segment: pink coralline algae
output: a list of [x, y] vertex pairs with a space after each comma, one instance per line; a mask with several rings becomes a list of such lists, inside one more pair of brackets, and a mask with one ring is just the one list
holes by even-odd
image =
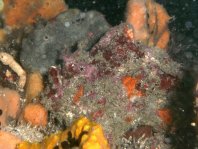
[[[54, 79], [55, 84], [60, 85], [57, 80], [56, 82], [57, 76], [61, 79], [61, 87], [54, 87], [58, 90], [61, 89], [63, 94], [58, 100], [59, 106], [54, 115], [59, 119], [64, 119], [68, 124], [81, 115], [84, 115], [98, 122], [103, 126], [110, 143], [114, 147], [119, 147], [123, 146], [123, 134], [130, 130], [134, 130], [138, 127], [141, 131], [147, 131], [151, 132], [151, 128], [157, 128], [157, 133], [150, 135], [146, 135], [146, 140], [143, 145], [148, 148], [150, 148], [151, 142], [159, 142], [154, 144], [156, 148], [160, 146], [166, 146], [163, 141], [163, 137], [164, 127], [161, 127], [164, 122], [163, 119], [156, 114], [159, 109], [166, 108], [168, 105], [168, 98], [167, 93], [174, 92], [173, 87], [175, 86], [180, 74], [180, 65], [172, 60], [169, 56], [166, 51], [156, 48], [149, 48], [130, 39], [126, 34], [126, 30], [130, 30], [131, 26], [127, 24], [121, 24], [121, 25], [111, 28], [89, 52], [79, 50], [69, 55], [62, 55], [64, 63], [59, 75], [49, 74], [50, 78]], [[133, 142], [134, 135], [131, 135], [132, 139], [124, 138], [131, 142], [131, 145], [138, 142]], [[129, 78], [129, 82], [123, 82], [123, 78]], [[136, 141], [140, 140], [143, 136], [139, 136]], [[131, 84], [131, 79], [136, 84]], [[53, 105], [57, 103], [57, 101], [53, 101]], [[73, 100], [77, 98], [77, 102]], [[54, 108], [49, 106], [49, 109]], [[147, 126], [145, 127], [139, 127], [140, 126]]]
[[90, 81], [95, 79], [97, 76], [97, 68], [92, 64], [88, 64], [85, 62], [76, 62], [76, 60], [71, 58], [72, 57], [69, 57], [65, 56], [64, 58], [65, 70], [65, 74], [64, 74], [66, 77], [78, 75], [82, 75], [81, 76], [86, 78], [86, 80]]
[[[132, 40], [127, 38], [127, 36], [125, 36], [125, 32], [124, 32], [126, 28], [130, 29], [130, 26], [124, 25], [122, 27], [114, 28], [108, 32], [106, 34], [92, 49], [90, 53], [91, 56], [95, 56], [100, 53], [105, 61], [109, 64], [111, 68], [116, 67], [118, 67], [129, 59], [130, 59], [130, 54], [133, 53], [135, 57], [143, 57], [144, 53], [132, 42]], [[118, 35], [120, 31], [121, 32], [123, 33], [120, 35]], [[105, 45], [109, 45], [110, 42], [111, 46], [107, 46]]]

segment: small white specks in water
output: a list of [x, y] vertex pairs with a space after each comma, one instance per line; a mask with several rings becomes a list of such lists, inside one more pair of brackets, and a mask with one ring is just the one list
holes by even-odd
[[185, 3], [185, 6], [188, 7], [190, 5], [187, 3]]
[[185, 36], [185, 35], [180, 33], [180, 34], [177, 35], [177, 40], [180, 41], [184, 40]]
[[185, 112], [185, 110], [181, 108], [178, 109], [182, 112]]
[[198, 38], [198, 28], [196, 28], [193, 32], [194, 37], [197, 38]]
[[191, 59], [193, 56], [191, 52], [186, 52], [185, 54], [186, 58]]
[[186, 23], [185, 21], [185, 25], [188, 30], [194, 27], [193, 26], [193, 25], [191, 21], [187, 21]]
[[195, 122], [191, 122], [191, 126], [195, 127], [196, 125], [196, 123]]
[[96, 1], [92, 1], [93, 4], [96, 4]]
[[176, 16], [174, 14], [171, 18], [171, 21], [175, 21], [176, 20]]
[[69, 27], [70, 26], [70, 22], [65, 22], [64, 26], [65, 24], [65, 27]]
[[193, 70], [196, 72], [198, 72], [198, 65], [194, 65]]

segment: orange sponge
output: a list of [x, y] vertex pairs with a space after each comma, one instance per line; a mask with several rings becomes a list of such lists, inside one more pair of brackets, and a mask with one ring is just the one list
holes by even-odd
[[168, 26], [167, 25], [170, 19], [170, 17], [167, 12], [165, 8], [161, 5], [157, 3], [155, 3], [156, 7], [157, 18], [158, 24], [157, 22], [158, 32], [159, 34], [163, 32], [167, 29]]
[[162, 49], [167, 49], [168, 47], [168, 45], [170, 37], [170, 32], [168, 29], [164, 31], [158, 40], [156, 44], [156, 46]]
[[40, 104], [36, 104], [30, 103], [32, 104], [29, 104], [25, 107], [23, 115], [24, 120], [29, 123], [33, 125], [46, 126], [48, 121], [47, 122], [48, 117], [47, 110]]
[[135, 39], [138, 40], [143, 41], [141, 42], [146, 43], [148, 39], [149, 36], [147, 26], [147, 10], [145, 5], [145, 1], [143, 0], [130, 0], [128, 1], [127, 10], [127, 18], [126, 22], [127, 22], [133, 25]]
[[37, 18], [40, 17], [47, 20], [53, 18], [63, 11], [67, 10], [67, 7], [63, 0], [19, 0], [4, 0], [4, 8], [3, 13], [5, 21], [5, 24], [12, 27], [21, 27], [36, 22]]
[[67, 6], [65, 4], [64, 0], [44, 0], [42, 7], [38, 10], [38, 12], [41, 16], [43, 18], [48, 20], [54, 17], [60, 13], [66, 10], [67, 10]]
[[10, 133], [4, 131], [0, 131], [0, 148], [3, 149], [15, 149], [17, 144], [21, 142], [21, 140], [15, 136]]
[[41, 76], [40, 72], [32, 72], [34, 73], [30, 73], [27, 78], [26, 89], [25, 97], [27, 101], [26, 103], [32, 102], [31, 101], [32, 99], [38, 97], [43, 90], [44, 87], [43, 84], [42, 74]]
[[126, 16], [126, 22], [130, 23], [133, 27], [134, 33], [134, 39], [150, 46], [154, 46], [158, 47], [162, 49], [166, 49], [167, 48], [170, 37], [170, 33], [168, 27], [168, 23], [170, 19], [170, 17], [164, 7], [153, 0], [129, 0], [128, 2]]
[[167, 48], [170, 37], [170, 33], [168, 27], [168, 23], [170, 19], [170, 17], [164, 7], [159, 4], [156, 3], [157, 19], [158, 20], [157, 27], [157, 32], [156, 36], [158, 40], [157, 39], [156, 46], [162, 49], [166, 49]]
[[0, 122], [2, 126], [4, 126], [8, 123], [7, 122], [8, 117], [16, 118], [17, 115], [19, 111], [20, 103], [20, 97], [18, 93], [19, 92], [17, 92], [13, 90], [11, 90], [7, 88], [1, 88], [0, 91]]

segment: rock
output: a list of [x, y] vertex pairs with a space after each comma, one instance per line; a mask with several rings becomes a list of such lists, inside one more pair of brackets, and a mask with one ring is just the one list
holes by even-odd
[[128, 140], [130, 136], [131, 137], [132, 137], [136, 139], [137, 141], [140, 137], [144, 136], [146, 138], [152, 137], [153, 135], [153, 129], [152, 131], [153, 128], [151, 126], [147, 125], [143, 126], [142, 124], [142, 126], [138, 126], [137, 128], [133, 130], [129, 130], [126, 132], [124, 138], [125, 136]]
[[[156, 48], [151, 48], [135, 42], [127, 34], [131, 27], [127, 24], [121, 24], [110, 29], [91, 50], [90, 53], [80, 49], [69, 55], [63, 55], [63, 62], [61, 73], [57, 68], [53, 68], [54, 72], [53, 74], [50, 70], [48, 74], [53, 81], [51, 87], [55, 81], [58, 86], [50, 89], [56, 94], [46, 93], [49, 98], [43, 100], [42, 103], [48, 103], [51, 97], [52, 104], [45, 107], [50, 110], [52, 115], [56, 115], [57, 119], [63, 118], [66, 123], [69, 124], [75, 119], [81, 115], [85, 115], [89, 117], [93, 120], [100, 123], [103, 127], [108, 139], [111, 144], [119, 146], [122, 142], [120, 139], [125, 132], [130, 129], [135, 131], [138, 126], [142, 126], [133, 135], [136, 139], [134, 146], [139, 149], [142, 144], [148, 146], [148, 148], [152, 148], [152, 143], [155, 146], [164, 145], [164, 127], [161, 127], [163, 121], [159, 117], [156, 112], [159, 108], [165, 108], [170, 99], [169, 95], [174, 92], [175, 86], [180, 73], [180, 65], [172, 60], [166, 51]], [[54, 100], [57, 94], [55, 93], [64, 93], [58, 96], [58, 100]], [[157, 134], [152, 135], [152, 129], [157, 130]], [[145, 139], [141, 137], [146, 132]]]

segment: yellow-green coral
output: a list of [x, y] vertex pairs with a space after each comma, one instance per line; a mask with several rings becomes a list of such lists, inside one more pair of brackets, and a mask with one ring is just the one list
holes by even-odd
[[24, 142], [20, 143], [17, 147], [17, 149], [52, 149], [56, 148], [58, 149], [62, 149], [70, 147], [74, 147], [76, 146], [82, 149], [110, 149], [109, 145], [104, 135], [102, 127], [98, 124], [94, 122], [89, 121], [86, 117], [82, 117], [80, 118], [74, 122], [72, 126], [66, 130], [62, 132], [59, 132], [50, 136], [45, 138], [41, 143], [34, 143]]

